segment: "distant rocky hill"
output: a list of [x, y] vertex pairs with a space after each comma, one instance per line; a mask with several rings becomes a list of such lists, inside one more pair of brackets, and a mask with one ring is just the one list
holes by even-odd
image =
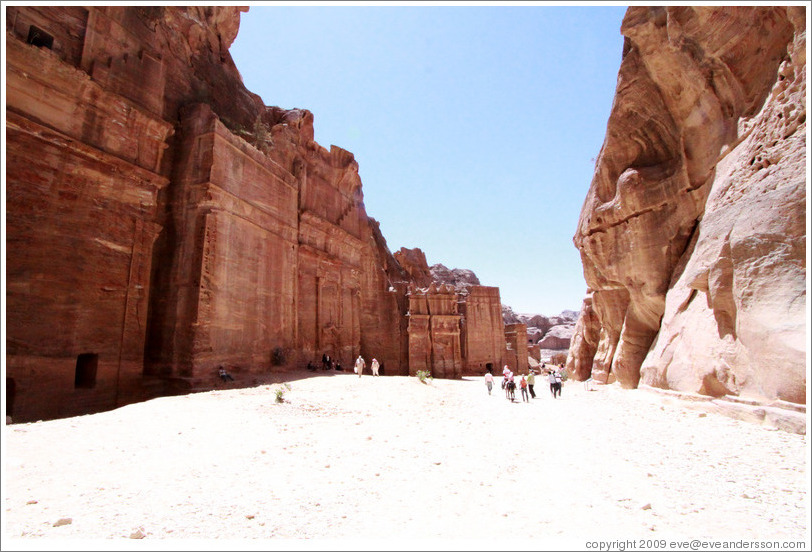
[[[556, 316], [547, 316], [539, 314], [517, 314], [510, 306], [502, 305], [502, 316], [505, 324], [523, 323], [527, 326], [528, 345], [538, 345], [545, 350], [564, 350], [569, 348], [579, 314], [579, 311], [565, 310]], [[407, 271], [418, 286], [427, 287], [432, 283], [453, 285], [458, 291], [463, 290], [470, 286], [481, 285], [480, 280], [472, 270], [455, 268], [451, 269], [440, 263], [428, 267], [424, 252], [418, 248], [409, 249], [403, 247], [393, 254], [398, 263]]]
[[450, 269], [442, 264], [435, 264], [430, 267], [431, 276], [434, 282], [454, 285], [456, 289], [465, 288], [472, 285], [481, 285], [479, 280], [473, 271], [466, 269]]
[[428, 266], [424, 252], [418, 248], [410, 249], [403, 247], [392, 255], [419, 287], [427, 287], [432, 283], [453, 285], [458, 291], [474, 285], [481, 285], [480, 281], [473, 271], [466, 269], [450, 269], [442, 264], [435, 264], [430, 267]]
[[579, 313], [571, 310], [565, 310], [556, 316], [547, 316], [539, 314], [516, 314], [510, 306], [503, 305], [503, 317], [505, 324], [520, 323], [527, 325], [528, 344], [539, 345], [541, 349], [554, 350], [569, 349], [571, 337], [574, 333], [575, 326]]

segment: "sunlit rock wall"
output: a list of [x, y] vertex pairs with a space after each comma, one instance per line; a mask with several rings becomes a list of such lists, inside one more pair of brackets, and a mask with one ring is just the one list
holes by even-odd
[[593, 305], [583, 311], [568, 363], [578, 378], [590, 374], [602, 381], [619, 380], [624, 387], [647, 385], [714, 395], [735, 394], [801, 402], [805, 401], [805, 258], [806, 236], [805, 203], [806, 130], [805, 113], [805, 15], [803, 7], [631, 7], [621, 27], [625, 42], [615, 98], [593, 181], [584, 204], [574, 242], [580, 251]]

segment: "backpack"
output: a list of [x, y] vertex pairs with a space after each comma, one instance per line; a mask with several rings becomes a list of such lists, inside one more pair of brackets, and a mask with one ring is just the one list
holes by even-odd
[[556, 371], [555, 376], [555, 381], [556, 383], [560, 383], [562, 382], [562, 378], [560, 373]]

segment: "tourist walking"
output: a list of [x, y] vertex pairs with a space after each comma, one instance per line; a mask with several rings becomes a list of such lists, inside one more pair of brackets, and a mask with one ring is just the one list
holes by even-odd
[[528, 383], [524, 375], [521, 376], [520, 384], [520, 388], [523, 402], [529, 402], [528, 393]]
[[527, 379], [528, 388], [531, 398], [535, 399], [536, 397], [534, 390], [535, 378], [535, 374], [533, 369], [530, 369]]
[[559, 397], [561, 396], [562, 384], [562, 376], [560, 371], [555, 369], [554, 373], [555, 383], [555, 394]]
[[515, 388], [516, 386], [513, 371], [508, 370], [506, 377], [506, 397], [512, 402], [515, 398]]
[[490, 369], [485, 373], [485, 381], [489, 396], [490, 395], [492, 394], [493, 381], [494, 382], [493, 376]]
[[354, 366], [355, 374], [356, 372], [360, 378], [365, 367], [365, 362], [362, 356], [360, 355], [359, 355], [355, 362], [355, 368]]
[[556, 396], [556, 384], [555, 371], [554, 369], [550, 369], [548, 375], [548, 380], [550, 387], [550, 391], [554, 399]]
[[379, 363], [376, 358], [373, 358], [372, 361], [371, 365], [372, 373], [373, 376], [378, 376], [379, 374]]

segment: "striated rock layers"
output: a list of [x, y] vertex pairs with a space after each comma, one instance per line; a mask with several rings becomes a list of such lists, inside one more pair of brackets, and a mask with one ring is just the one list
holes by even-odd
[[805, 282], [806, 52], [804, 7], [631, 7], [621, 28], [625, 41], [616, 94], [592, 184], [584, 204], [574, 242], [581, 253], [589, 296], [578, 323], [568, 361], [571, 373], [604, 381], [616, 378], [625, 387], [648, 386], [713, 395], [747, 395], [770, 400], [805, 401]]
[[440, 263], [429, 267], [423, 251], [418, 248], [410, 249], [403, 247], [393, 256], [413, 279], [407, 289], [408, 309], [406, 313], [410, 376], [421, 370], [429, 370], [438, 377], [459, 377], [465, 375], [481, 375], [490, 367], [496, 375], [505, 363], [516, 365], [515, 332], [511, 332], [503, 321], [499, 288], [480, 285], [479, 280], [472, 271], [465, 269], [449, 269]]
[[[6, 13], [7, 342], [6, 413], [18, 421], [62, 417], [107, 409], [154, 396], [216, 387], [218, 366], [227, 366], [239, 385], [250, 385], [269, 372], [300, 367], [326, 353], [348, 367], [355, 356], [377, 357], [388, 375], [412, 373], [412, 355], [438, 376], [459, 377], [468, 361], [501, 363], [506, 348], [504, 329], [484, 306], [498, 300], [498, 288], [483, 288], [461, 316], [458, 297], [426, 297], [425, 327], [410, 334], [409, 307], [414, 279], [390, 252], [376, 222], [365, 211], [357, 163], [351, 153], [334, 146], [327, 150], [314, 141], [312, 113], [265, 106], [260, 97], [247, 91], [227, 50], [237, 34], [242, 7], [150, 7], [10, 6]], [[466, 336], [477, 335], [478, 346], [466, 348]]]

